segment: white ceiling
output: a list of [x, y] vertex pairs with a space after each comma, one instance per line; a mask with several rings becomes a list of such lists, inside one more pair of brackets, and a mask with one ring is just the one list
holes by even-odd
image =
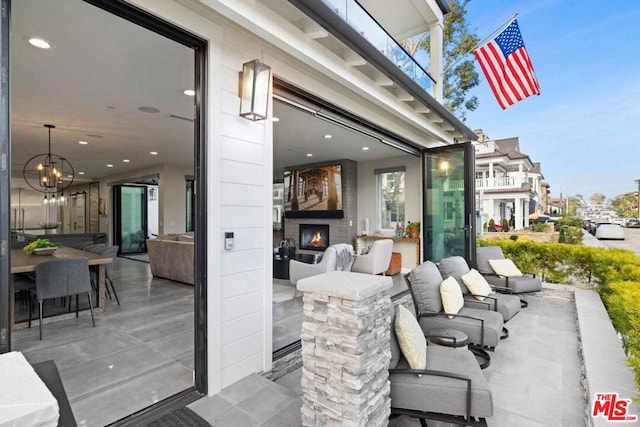
[[[12, 172], [15, 177], [21, 176], [24, 163], [33, 155], [47, 151], [47, 130], [42, 124], [49, 123], [57, 126], [52, 132], [52, 151], [68, 159], [76, 170], [76, 179], [89, 180], [120, 174], [163, 163], [168, 163], [188, 166], [193, 164], [193, 123], [170, 116], [193, 118], [193, 97], [185, 96], [181, 91], [194, 86], [194, 54], [192, 50], [78, 0], [21, 0], [13, 2], [12, 15], [11, 67], [12, 139]], [[400, 155], [399, 151], [350, 130], [339, 127], [279, 102], [274, 102], [274, 115], [282, 120], [274, 124], [274, 177], [282, 176], [283, 167], [345, 158], [360, 161]], [[54, 46], [48, 50], [37, 49], [25, 41], [31, 37], [45, 38]], [[154, 115], [137, 109], [143, 106], [159, 109]], [[333, 134], [333, 139], [324, 139], [325, 134]], [[88, 141], [88, 145], [77, 144], [79, 140]], [[158, 156], [149, 155], [150, 151], [158, 151]], [[85, 176], [79, 176], [77, 171], [86, 171]], [[362, 151], [363, 146], [371, 147], [369, 151]]]

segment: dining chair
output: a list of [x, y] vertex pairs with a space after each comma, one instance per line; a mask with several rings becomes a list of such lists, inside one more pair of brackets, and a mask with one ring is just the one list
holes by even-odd
[[[113, 282], [113, 273], [114, 267], [113, 262], [105, 264], [105, 287], [107, 291], [109, 298], [111, 298], [111, 293], [112, 291], [119, 306], [120, 304], [119, 299], [116, 292]], [[109, 246], [102, 248], [98, 249], [96, 253], [114, 259], [118, 252], [119, 246]], [[91, 281], [95, 289], [98, 278], [98, 274], [96, 269], [91, 269], [90, 272], [91, 277]], [[111, 290], [108, 289], [110, 284]]]
[[[35, 268], [36, 278], [36, 282], [35, 295], [39, 304], [39, 326], [40, 340], [42, 340], [43, 306], [43, 300], [76, 295], [76, 317], [78, 317], [79, 293], [87, 293], [89, 301], [89, 306], [91, 313], [93, 327], [95, 327], [95, 321], [91, 296], [91, 288], [89, 271], [87, 258], [81, 257], [70, 257], [68, 258], [58, 258], [39, 263]], [[30, 310], [29, 321], [29, 328], [31, 324], [31, 312]]]

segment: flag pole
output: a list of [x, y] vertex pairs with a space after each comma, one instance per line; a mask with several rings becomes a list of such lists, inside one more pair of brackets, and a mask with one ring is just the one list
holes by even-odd
[[443, 74], [447, 72], [450, 68], [456, 65], [462, 61], [466, 55], [472, 53], [475, 49], [484, 44], [488, 41], [492, 39], [495, 34], [500, 32], [514, 21], [518, 15], [518, 11], [511, 16], [511, 17], [504, 21], [495, 29], [487, 36], [479, 42], [475, 44], [472, 48], [463, 54], [458, 60], [453, 63], [448, 65], [443, 71]]

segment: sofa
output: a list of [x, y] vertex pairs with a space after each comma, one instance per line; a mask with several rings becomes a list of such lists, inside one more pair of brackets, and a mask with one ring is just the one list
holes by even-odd
[[154, 239], [147, 239], [146, 241], [152, 275], [168, 279], [193, 285], [194, 283], [194, 233], [183, 233], [181, 234], [170, 234], [160, 235]]

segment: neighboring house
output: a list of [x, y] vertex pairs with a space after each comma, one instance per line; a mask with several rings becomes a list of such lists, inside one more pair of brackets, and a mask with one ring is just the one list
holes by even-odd
[[540, 163], [533, 163], [528, 155], [520, 151], [518, 137], [495, 140], [491, 140], [479, 129], [475, 131], [478, 139], [475, 145], [476, 155], [475, 183], [480, 202], [479, 207], [482, 223], [488, 223], [492, 218], [499, 226], [505, 218], [515, 230], [529, 226], [529, 215], [538, 212], [543, 212], [541, 194], [546, 197], [546, 191], [542, 191], [543, 185], [542, 181], [544, 177], [541, 171]]
[[566, 200], [561, 197], [559, 198], [548, 198], [548, 204], [547, 208], [544, 212], [554, 216], [559, 216], [563, 214], [566, 206]]

